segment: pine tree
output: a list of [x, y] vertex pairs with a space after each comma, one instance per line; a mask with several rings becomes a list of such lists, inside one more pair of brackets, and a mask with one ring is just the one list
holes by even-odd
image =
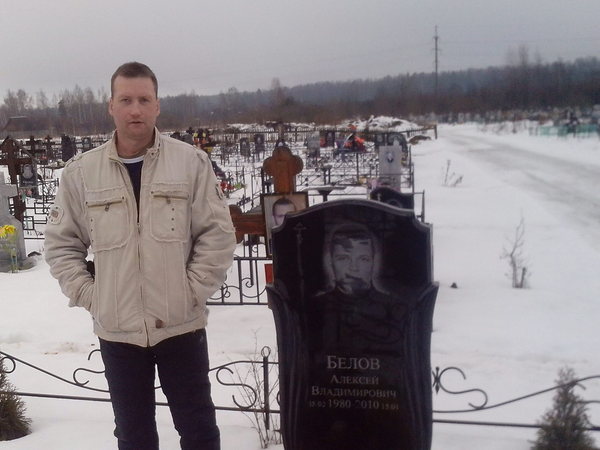
[[571, 368], [564, 368], [559, 371], [557, 383], [560, 387], [557, 390], [553, 400], [553, 407], [545, 413], [532, 450], [597, 450], [593, 440], [585, 429], [591, 427], [587, 412], [587, 406], [583, 401], [573, 390], [577, 386], [575, 374]]
[[2, 359], [0, 359], [0, 441], [13, 440], [24, 436], [30, 433], [30, 421], [25, 415], [25, 407], [23, 402], [14, 392], [14, 387], [9, 383], [8, 378], [4, 369], [4, 365]]

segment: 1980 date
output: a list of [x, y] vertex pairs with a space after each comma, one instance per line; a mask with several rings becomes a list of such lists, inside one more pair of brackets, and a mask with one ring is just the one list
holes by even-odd
[[309, 400], [309, 407], [314, 408], [353, 409], [361, 409], [384, 410], [389, 410], [391, 411], [399, 409], [398, 404], [392, 403], [381, 402], [377, 400], [363, 399], [327, 399], [323, 400]]

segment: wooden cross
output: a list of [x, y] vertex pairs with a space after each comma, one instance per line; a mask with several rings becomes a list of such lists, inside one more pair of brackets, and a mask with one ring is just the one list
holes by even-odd
[[303, 163], [301, 158], [292, 154], [289, 148], [284, 146], [280, 146], [275, 148], [271, 156], [264, 161], [263, 166], [265, 173], [272, 176], [274, 180], [274, 193], [288, 194], [295, 191], [296, 183], [296, 175], [302, 171]]
[[[23, 157], [19, 156], [19, 148], [17, 143], [12, 138], [8, 137], [0, 144], [0, 165], [4, 165], [8, 166], [8, 170], [11, 182], [13, 185], [17, 185], [18, 176], [21, 171], [21, 166], [28, 164], [32, 164], [32, 158], [29, 156]], [[14, 200], [14, 217], [22, 222], [26, 208], [25, 203], [17, 196]]]
[[[283, 194], [292, 193], [295, 189], [295, 176], [303, 169], [303, 163], [301, 158], [292, 154], [289, 148], [282, 146], [275, 148], [271, 156], [264, 161], [263, 166], [264, 172], [273, 177], [274, 183], [274, 192]], [[241, 209], [237, 206], [232, 205], [229, 207], [233, 223], [236, 230], [236, 238], [238, 243], [242, 241], [244, 234], [252, 234], [264, 236], [265, 232], [265, 220], [262, 212], [254, 212], [242, 213]]]

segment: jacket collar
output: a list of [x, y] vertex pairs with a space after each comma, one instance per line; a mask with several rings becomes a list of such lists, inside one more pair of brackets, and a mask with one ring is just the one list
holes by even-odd
[[[156, 158], [159, 154], [161, 143], [161, 138], [159, 130], [155, 126], [154, 131], [154, 141], [151, 147], [147, 148], [146, 156], [152, 158]], [[116, 143], [116, 138], [117, 134], [115, 129], [112, 134], [110, 141], [108, 143], [108, 155], [109, 159], [116, 160], [120, 160], [117, 150]]]

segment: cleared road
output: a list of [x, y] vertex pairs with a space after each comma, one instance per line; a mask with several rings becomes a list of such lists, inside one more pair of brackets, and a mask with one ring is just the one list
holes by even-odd
[[478, 163], [486, 165], [498, 173], [505, 182], [523, 189], [541, 200], [550, 202], [554, 213], [568, 216], [582, 236], [593, 239], [596, 246], [600, 246], [600, 166], [585, 164], [581, 162], [556, 157], [529, 150], [525, 147], [501, 144], [494, 140], [478, 136], [477, 138], [448, 132], [444, 137], [450, 142], [465, 149], [459, 153]]

